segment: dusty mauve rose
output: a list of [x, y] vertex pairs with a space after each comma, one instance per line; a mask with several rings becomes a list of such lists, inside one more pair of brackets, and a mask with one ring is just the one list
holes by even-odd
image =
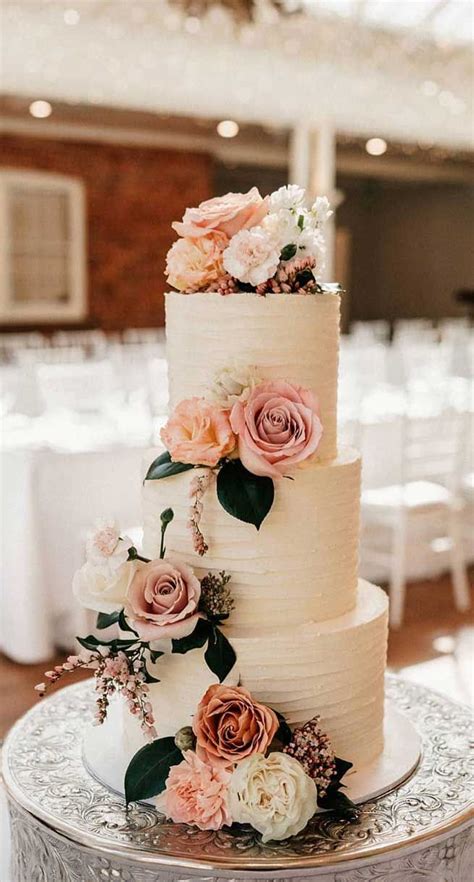
[[171, 767], [166, 783], [166, 790], [157, 799], [157, 808], [174, 822], [192, 824], [203, 830], [217, 830], [232, 823], [228, 808], [228, 788], [230, 773], [221, 767], [213, 766], [201, 759], [193, 751], [185, 751], [183, 762]]
[[209, 687], [199, 704], [193, 723], [193, 730], [197, 738], [196, 752], [203, 758], [208, 758], [210, 762], [226, 765], [232, 764], [256, 753], [264, 753], [270, 744], [279, 726], [278, 720], [273, 710], [255, 701], [247, 690], [241, 687], [218, 684]]
[[183, 238], [176, 241], [172, 246], [167, 255], [166, 272], [169, 284], [178, 290], [187, 293], [193, 293], [206, 288], [225, 274], [223, 266], [223, 252], [228, 243], [228, 238], [221, 232], [212, 232], [200, 238]]
[[200, 398], [195, 397], [180, 402], [161, 431], [161, 438], [173, 461], [187, 464], [200, 465], [212, 467], [216, 466], [220, 459], [228, 455], [235, 449], [236, 440], [231, 428], [228, 414], [215, 405]]
[[201, 586], [191, 567], [170, 556], [162, 560], [154, 560], [138, 567], [127, 591], [125, 610], [140, 638], [145, 641], [154, 641], [162, 638], [181, 639], [193, 632], [199, 617], [197, 610], [201, 592]]
[[175, 222], [171, 225], [180, 236], [192, 237], [196, 238], [207, 234], [212, 231], [220, 231], [230, 238], [239, 231], [259, 224], [268, 211], [268, 197], [262, 198], [257, 188], [253, 187], [245, 194], [231, 192], [221, 197], [215, 197], [204, 201], [196, 208], [187, 208], [181, 222]]
[[230, 416], [231, 427], [238, 437], [238, 449], [240, 458], [244, 466], [253, 474], [278, 478], [286, 474], [290, 467], [307, 459], [316, 452], [322, 436], [323, 430], [319, 415], [318, 399], [311, 391], [284, 381], [273, 381], [259, 384], [252, 392], [247, 402], [236, 402]]

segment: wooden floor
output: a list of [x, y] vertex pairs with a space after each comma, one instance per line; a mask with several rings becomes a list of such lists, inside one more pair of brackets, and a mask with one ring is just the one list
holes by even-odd
[[[450, 580], [447, 576], [437, 580], [414, 583], [408, 587], [405, 622], [400, 630], [391, 632], [389, 643], [389, 668], [405, 676], [464, 701], [472, 701], [474, 674], [474, 619], [472, 610], [463, 614], [456, 612], [453, 606]], [[62, 654], [41, 665], [19, 665], [0, 655], [0, 676], [1, 690], [0, 713], [0, 738], [4, 735], [13, 722], [38, 700], [33, 685], [43, 680], [43, 672], [65, 659]], [[64, 685], [88, 674], [81, 673], [62, 680]], [[474, 606], [474, 569], [471, 573], [471, 590], [473, 610]]]

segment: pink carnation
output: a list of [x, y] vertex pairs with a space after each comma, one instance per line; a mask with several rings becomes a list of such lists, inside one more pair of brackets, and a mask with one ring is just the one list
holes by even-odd
[[181, 222], [175, 222], [171, 225], [180, 236], [197, 238], [206, 235], [212, 231], [219, 231], [230, 238], [243, 229], [247, 229], [259, 224], [268, 211], [268, 197], [262, 198], [257, 188], [253, 187], [245, 194], [231, 192], [223, 196], [209, 199], [204, 201], [196, 208], [187, 208]]
[[319, 407], [317, 398], [311, 391], [284, 381], [273, 381], [257, 385], [246, 402], [239, 401], [233, 407], [230, 417], [231, 426], [238, 438], [238, 447], [240, 459], [245, 467], [254, 474], [278, 478], [286, 475], [290, 467], [307, 459], [316, 452], [322, 436], [323, 430], [319, 415]]
[[230, 779], [230, 772], [222, 768], [217, 768], [202, 760], [193, 751], [185, 751], [183, 762], [171, 767], [164, 794], [158, 799], [158, 808], [175, 823], [185, 823], [197, 826], [200, 830], [218, 830], [232, 822], [228, 807], [228, 786]]
[[162, 560], [155, 560], [139, 566], [127, 591], [125, 610], [140, 638], [146, 641], [152, 641], [164, 638], [180, 639], [192, 633], [199, 619], [198, 607], [201, 591], [200, 582], [190, 567], [174, 558], [170, 557]]
[[230, 425], [228, 414], [218, 407], [202, 399], [195, 397], [180, 402], [161, 431], [161, 438], [170, 454], [173, 461], [196, 465], [215, 467], [220, 459], [228, 455], [235, 449], [236, 441]]

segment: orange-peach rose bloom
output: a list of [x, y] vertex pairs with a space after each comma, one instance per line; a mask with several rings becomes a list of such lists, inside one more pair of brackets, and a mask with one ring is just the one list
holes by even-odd
[[193, 293], [206, 288], [225, 274], [222, 259], [223, 252], [228, 243], [228, 238], [223, 233], [210, 231], [208, 235], [197, 238], [183, 238], [176, 241], [172, 246], [167, 255], [166, 272], [169, 284], [181, 292]]
[[173, 461], [189, 464], [215, 467], [222, 458], [227, 456], [235, 449], [236, 439], [231, 428], [228, 414], [214, 405], [200, 398], [195, 397], [183, 401], [178, 404], [168, 421], [161, 431], [161, 438], [170, 454]]
[[275, 735], [279, 725], [275, 712], [266, 706], [255, 701], [245, 688], [217, 684], [209, 687], [198, 706], [193, 725], [193, 729], [197, 740], [196, 751], [201, 758], [206, 758], [212, 763], [220, 763], [226, 766], [240, 761], [257, 753], [264, 754]]
[[187, 208], [181, 222], [175, 222], [171, 225], [179, 235], [185, 237], [199, 237], [207, 235], [212, 231], [219, 231], [230, 238], [243, 229], [247, 229], [259, 224], [268, 211], [268, 197], [263, 200], [257, 188], [253, 187], [245, 194], [230, 192], [223, 196], [212, 198], [204, 201], [196, 208]]

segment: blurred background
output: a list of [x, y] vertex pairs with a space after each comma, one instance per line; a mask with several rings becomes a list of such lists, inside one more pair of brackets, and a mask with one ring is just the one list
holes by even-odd
[[344, 285], [339, 406], [339, 438], [360, 448], [364, 456], [361, 555], [361, 575], [386, 585], [391, 599], [390, 666], [408, 676], [468, 701], [473, 679], [473, 634], [469, 609], [474, 558], [474, 467], [472, 461], [474, 310], [473, 4], [468, 0], [52, 0], [4, 0], [1, 5], [0, 302], [0, 348], [2, 604], [0, 612], [0, 665], [6, 699], [0, 722], [3, 730], [35, 699], [31, 687], [86, 625], [69, 592], [73, 572], [81, 563], [86, 530], [95, 517], [112, 513], [139, 543], [141, 474], [164, 419], [167, 404], [163, 298], [165, 256], [174, 238], [170, 223], [206, 197], [257, 185], [264, 195], [290, 181], [308, 188], [310, 195], [327, 195], [336, 210], [328, 235], [327, 277]]

